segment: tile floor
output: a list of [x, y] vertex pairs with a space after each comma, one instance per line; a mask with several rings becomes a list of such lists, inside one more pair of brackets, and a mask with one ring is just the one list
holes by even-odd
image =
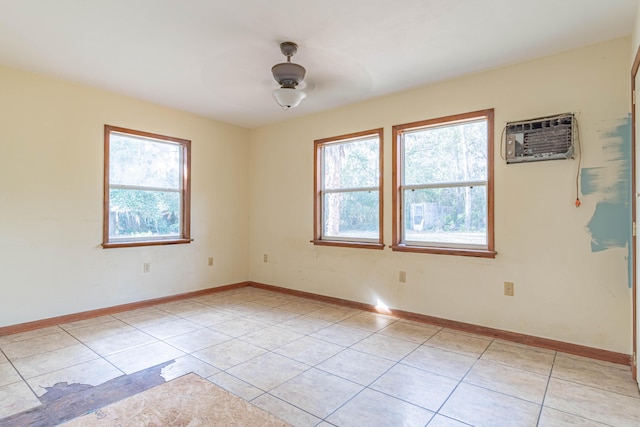
[[627, 367], [371, 313], [249, 287], [216, 294], [0, 337], [0, 426], [4, 417], [41, 405], [41, 397], [56, 383], [99, 385], [114, 378], [174, 360], [161, 370], [165, 381], [193, 372], [296, 426], [510, 426], [640, 426], [640, 395]]

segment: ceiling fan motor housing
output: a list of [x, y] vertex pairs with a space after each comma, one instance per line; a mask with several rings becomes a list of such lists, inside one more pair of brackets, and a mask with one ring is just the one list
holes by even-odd
[[304, 78], [306, 71], [301, 65], [290, 62], [292, 57], [297, 51], [297, 44], [290, 42], [284, 42], [280, 44], [281, 51], [287, 58], [287, 62], [277, 64], [272, 67], [272, 73], [276, 81], [280, 84], [282, 88], [295, 88]]
[[298, 64], [288, 62], [286, 63], [279, 63], [272, 67], [272, 72], [275, 79], [282, 87], [289, 88], [293, 88], [299, 84], [304, 78], [306, 69]]

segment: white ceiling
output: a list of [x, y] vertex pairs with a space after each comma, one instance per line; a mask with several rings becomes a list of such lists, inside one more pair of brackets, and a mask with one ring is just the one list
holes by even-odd
[[[639, 0], [225, 0], [0, 0], [0, 64], [45, 74], [98, 87], [246, 127], [251, 128], [462, 75], [507, 65], [631, 34]], [[269, 71], [274, 64], [284, 61], [278, 43], [290, 40], [301, 46], [293, 61], [307, 68], [307, 97], [298, 108], [283, 112], [272, 100], [271, 93], [277, 86]]]

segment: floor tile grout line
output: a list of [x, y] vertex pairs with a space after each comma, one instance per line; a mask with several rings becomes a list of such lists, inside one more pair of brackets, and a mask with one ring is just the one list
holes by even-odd
[[[8, 363], [9, 361], [9, 359], [2, 349], [0, 345], [0, 355], [1, 355], [5, 358]], [[4, 363], [5, 362], [0, 362], [0, 363]]]
[[[311, 336], [312, 334], [329, 327], [333, 325], [340, 325], [347, 326], [358, 329], [368, 332], [367, 336], [362, 338], [349, 346], [344, 348], [337, 353], [329, 357], [330, 358], [342, 352], [347, 348], [366, 354], [378, 357], [382, 357], [377, 354], [373, 353], [368, 353], [365, 351], [358, 350], [354, 348], [352, 348], [364, 340], [365, 340], [376, 334], [383, 335], [379, 333], [386, 328], [396, 323], [402, 319], [395, 318], [395, 320], [391, 323], [382, 328], [373, 331], [355, 326], [351, 324], [344, 324], [343, 322], [348, 319], [363, 313], [368, 313], [367, 311], [361, 310], [356, 310], [346, 317], [337, 320], [333, 320], [329, 321], [329, 324], [320, 329], [310, 333], [301, 333], [302, 336], [292, 341], [285, 344], [280, 345], [272, 349], [268, 349], [262, 348], [267, 352], [260, 355], [256, 356], [244, 362], [239, 363], [241, 364], [247, 362], [254, 359], [255, 357], [259, 357], [265, 354], [273, 354], [287, 358], [298, 363], [302, 363], [307, 366], [307, 369], [298, 375], [308, 371], [314, 368], [319, 364], [324, 362], [319, 362], [314, 365], [309, 365], [303, 362], [298, 361], [282, 354], [276, 353], [276, 350], [284, 346], [297, 341], [305, 337], [310, 337], [315, 339], [319, 339]], [[427, 339], [421, 343], [417, 343], [417, 347], [407, 354], [398, 360], [391, 360], [394, 362], [388, 369], [373, 380], [355, 395], [350, 399], [347, 402], [351, 401], [353, 398], [361, 393], [366, 389], [375, 390], [370, 387], [382, 377], [408, 357], [411, 354], [423, 346], [436, 335], [445, 328], [440, 328], [437, 332], [432, 335]], [[481, 354], [481, 355], [476, 357], [476, 359], [471, 366], [460, 380], [455, 380], [458, 381], [456, 386], [441, 406], [436, 413], [440, 411], [446, 402], [469, 374], [475, 366], [477, 366], [479, 360], [482, 360], [482, 356], [485, 354], [491, 343], [496, 342], [495, 339], [491, 339], [489, 344]], [[282, 328], [282, 326], [278, 326], [287, 321], [300, 318], [304, 316], [320, 320], [327, 321], [326, 319], [318, 318], [308, 315], [314, 312], [321, 310], [321, 308], [308, 312], [304, 313], [294, 312], [289, 312], [297, 315], [287, 320], [279, 320], [274, 323], [263, 323], [265, 328], [276, 326]], [[212, 307], [208, 306], [209, 309], [218, 310], [229, 312], [232, 312], [237, 315], [239, 319], [246, 319], [256, 321], [248, 318], [257, 313], [242, 312], [238, 311], [234, 312], [231, 310], [226, 310], [220, 306], [216, 306]], [[604, 389], [590, 385], [570, 380], [566, 380], [561, 378], [557, 378], [577, 385], [584, 386], [597, 390], [600, 390], [618, 394], [623, 396], [632, 397], [625, 394], [610, 390]], [[540, 405], [541, 410], [538, 415], [538, 422], [539, 422], [546, 397], [548, 389], [551, 379], [553, 376], [553, 366], [547, 377], [547, 382], [543, 399], [542, 403]], [[68, 330], [64, 329], [61, 325], [57, 325], [57, 329], [64, 331], [70, 335], [80, 343], [91, 351], [96, 352], [83, 341], [75, 337], [71, 332], [74, 330]], [[179, 334], [174, 336], [168, 337], [162, 339], [151, 336], [155, 341], [159, 341], [171, 346], [172, 345], [166, 341], [176, 336], [183, 335], [189, 332]], [[172, 316], [183, 319], [189, 320], [187, 316], [182, 316], [183, 313], [177, 314], [165, 311], [168, 316]], [[274, 306], [265, 306], [267, 307], [264, 311], [275, 309], [287, 311], [280, 308], [287, 303]], [[454, 353], [458, 354], [469, 355], [464, 353], [459, 353], [456, 351], [439, 347], [435, 347], [440, 350], [445, 351], [450, 351]], [[399, 398], [395, 396], [390, 396], [394, 398], [418, 407], [424, 408], [420, 406]], [[513, 397], [517, 399], [522, 400], [529, 402], [528, 400], [519, 398], [506, 393], [503, 393], [492, 390], [497, 393], [502, 394]], [[215, 331], [219, 333], [223, 333], [218, 330], [212, 329], [212, 325], [208, 326], [202, 325], [198, 325], [203, 327], [199, 329], [208, 328]], [[230, 340], [238, 340], [242, 341], [240, 338], [249, 334], [245, 334], [237, 337], [230, 336]], [[139, 327], [133, 325], [129, 325], [137, 330], [148, 335], [144, 330]], [[503, 366], [509, 366], [515, 369], [521, 370], [527, 372], [531, 371], [521, 369], [516, 366], [508, 365], [504, 364]], [[226, 296], [220, 298], [233, 298], [237, 297], [233, 294]], [[229, 375], [233, 375], [227, 372], [228, 369], [232, 369], [234, 367], [231, 367], [226, 370], [220, 370], [220, 372], [224, 372]], [[108, 361], [105, 356], [98, 354], [98, 357], [104, 360]], [[556, 361], [557, 352], [554, 352], [554, 366]], [[260, 299], [252, 299], [245, 301], [254, 303], [253, 302]], [[217, 369], [214, 365], [211, 365], [207, 362], [203, 360], [202, 362], [208, 365], [212, 366]], [[188, 355], [192, 355], [192, 353], [188, 352], [178, 349]], [[283, 401], [295, 407], [296, 406], [279, 398], [278, 399]], [[426, 371], [438, 375], [442, 375], [430, 371]], [[269, 394], [268, 392], [264, 392], [260, 395]], [[389, 338], [396, 338], [392, 334]], [[343, 379], [347, 381], [354, 382], [353, 381], [343, 378]], [[161, 308], [156, 308], [160, 311], [164, 311]], [[255, 388], [262, 391], [263, 390], [258, 387]], [[113, 318], [121, 321], [123, 320], [117, 318]], [[494, 362], [501, 365], [503, 365], [499, 362]], [[357, 384], [362, 387], [362, 384], [354, 383]], [[291, 332], [300, 333], [297, 331], [293, 331]], [[423, 370], [423, 369], [415, 367], [414, 368]], [[331, 375], [336, 375], [332, 373], [328, 373]], [[476, 386], [476, 387], [485, 388], [485, 387]], [[269, 295], [269, 293], [265, 293], [265, 295]], [[468, 334], [472, 336], [476, 334], [474, 334]], [[6, 361], [10, 361], [9, 357]], [[487, 390], [491, 390], [490, 388], [486, 388]], [[330, 308], [333, 305], [329, 305]], [[536, 372], [532, 373], [540, 374]], [[345, 402], [341, 407], [344, 406]], [[92, 325], [87, 325], [88, 327]], [[320, 368], [315, 368], [320, 370]], [[171, 347], [178, 348], [173, 346]], [[343, 377], [337, 376], [341, 378]], [[334, 411], [332, 414], [336, 412]], [[126, 323], [125, 321], [122, 322]], [[277, 398], [276, 396], [273, 397]]]
[[[439, 414], [446, 404], [463, 382], [464, 380], [472, 370], [473, 368], [478, 362], [487, 350], [491, 344], [495, 340], [491, 338], [491, 340], [480, 355], [478, 355], [473, 363], [467, 370], [463, 376], [459, 379], [457, 384], [442, 403], [435, 413]], [[451, 417], [447, 417], [457, 420], [455, 421], [461, 421]], [[445, 417], [447, 415], [441, 414]]]
[[[100, 355], [94, 352], [96, 356], [95, 358], [76, 363], [56, 369], [39, 374], [24, 380], [28, 385], [28, 381], [42, 376], [47, 375], [58, 372], [81, 365], [87, 363], [96, 361], [102, 359], [108, 363], [113, 366], [110, 362]], [[121, 369], [120, 369], [115, 366], [113, 367], [117, 369], [124, 374]]]
[[478, 359], [485, 363], [491, 364], [506, 368], [512, 369], [523, 373], [530, 374], [543, 377], [549, 377], [551, 373], [545, 374], [538, 372], [522, 368], [523, 367], [516, 366], [502, 362], [494, 360], [488, 359], [482, 359], [479, 357]]
[[574, 385], [582, 387], [586, 387], [597, 391], [602, 392], [614, 394], [621, 397], [626, 397], [639, 400], [640, 405], [640, 393], [636, 396], [631, 396], [627, 394], [604, 388], [595, 386], [590, 384], [587, 384], [576, 381], [563, 378], [555, 377], [551, 375], [550, 378], [551, 378], [573, 384]]
[[[285, 383], [292, 380], [297, 377], [315, 368], [315, 367], [302, 362], [296, 361], [285, 356], [279, 354], [272, 351], [267, 351], [267, 352], [232, 366], [226, 369], [220, 369], [220, 372], [223, 372], [228, 375], [261, 391], [262, 391], [262, 394], [270, 394], [270, 390], [271, 391]], [[263, 356], [270, 353], [279, 356], [284, 357], [295, 362], [305, 365], [306, 369], [283, 382], [275, 386], [268, 390], [265, 390], [238, 377], [229, 371], [235, 367], [241, 365], [259, 357]], [[277, 398], [293, 406], [293, 404], [282, 399]], [[251, 401], [244, 399], [248, 402], [252, 402]], [[278, 396], [273, 395], [274, 398]], [[255, 400], [256, 398], [251, 400]]]
[[126, 375], [127, 375], [125, 372], [110, 361], [105, 357], [101, 356], [102, 359], [107, 363], [113, 367], [121, 373], [122, 375], [119, 376]]
[[553, 358], [552, 365], [548, 375], [544, 393], [537, 419], [536, 426], [540, 426], [539, 425], [542, 415], [543, 409], [544, 409], [550, 382], [551, 380], [551, 376], [555, 363], [557, 357], [557, 353], [555, 353]]
[[34, 395], [39, 400], [36, 393], [35, 392], [29, 384], [24, 376], [17, 368], [12, 361], [8, 358], [0, 348], [0, 352], [2, 352], [5, 356], [8, 362], [21, 379], [13, 383], [6, 384], [1, 387], [0, 388], [15, 384], [22, 382], [26, 385], [27, 385]]
[[[122, 352], [131, 350], [149, 345], [163, 340], [161, 340], [140, 330], [136, 331], [146, 335], [154, 341], [150, 342], [145, 342], [147, 343], [133, 345], [111, 353], [103, 355], [99, 353], [95, 350], [94, 351], [104, 358], [110, 357]], [[128, 332], [122, 332], [124, 333], [115, 334], [102, 339], [109, 339]], [[87, 345], [89, 348], [89, 344], [84, 344]], [[96, 341], [94, 340], [88, 340], [91, 341]], [[133, 331], [128, 331], [131, 332]]]
[[[338, 376], [340, 378], [351, 382], [358, 385], [359, 386], [363, 388], [350, 398], [337, 407], [323, 418], [321, 419], [324, 421], [329, 422], [328, 419], [330, 417], [341, 409], [354, 399], [364, 391], [368, 388], [367, 387], [355, 382], [350, 380], [348, 380]], [[331, 375], [336, 375], [334, 374], [328, 373]]]
[[[88, 348], [95, 353], [102, 359], [104, 360], [124, 375], [129, 375], [124, 371], [109, 360], [109, 358], [120, 353], [140, 348], [160, 342], [164, 342], [164, 341], [149, 334], [143, 330], [122, 320], [120, 320], [124, 323], [132, 327], [137, 331], [146, 335], [155, 341], [129, 347], [104, 356], [100, 354], [87, 345], [86, 342], [81, 342]], [[125, 332], [120, 332], [100, 338], [88, 340], [86, 341], [93, 341], [101, 339], [107, 339], [112, 338], [118, 335], [134, 331], [123, 331]]]
[[[96, 356], [94, 359], [87, 360], [42, 373], [29, 378], [28, 379], [23, 375], [10, 358], [5, 356], [13, 368], [23, 381], [29, 388], [37, 399], [40, 400], [37, 394], [29, 382], [29, 380], [45, 375], [47, 375], [67, 369], [75, 367], [85, 363], [92, 362], [100, 359], [104, 360], [124, 375], [124, 372], [109, 362], [108, 360], [88, 346], [85, 342], [76, 337], [69, 331], [65, 329], [60, 325], [55, 325], [60, 331], [55, 333], [63, 332], [70, 336], [78, 343], [43, 352], [37, 353], [27, 356], [19, 358], [13, 358], [16, 360], [24, 359], [28, 357], [43, 355], [57, 351], [77, 345], [81, 345]], [[54, 334], [49, 334], [38, 337], [30, 338], [33, 339], [39, 338]], [[30, 339], [18, 341], [19, 342], [27, 341]]]
[[[261, 392], [259, 396], [256, 396], [256, 398], [260, 396], [269, 393], [262, 389], [230, 373], [225, 370], [220, 370], [219, 368], [215, 368], [219, 370], [219, 371], [207, 377], [206, 379], [214, 384], [218, 385], [218, 387], [222, 388], [228, 392], [248, 402], [251, 401], [243, 397], [238, 395], [232, 391], [227, 389], [224, 387], [209, 379], [215, 376], [220, 374], [224, 374], [229, 376], [245, 384], [250, 387], [255, 388]], [[215, 367], [216, 366], [210, 365], [211, 366]]]
[[[25, 356], [17, 358], [12, 358], [15, 360], [19, 360], [37, 356], [45, 355], [51, 353], [72, 347], [76, 345], [81, 345], [85, 348], [93, 353], [96, 357], [96, 359], [102, 357], [90, 348], [83, 342], [74, 336], [65, 331], [68, 335], [76, 341], [76, 344], [72, 344], [54, 349], [32, 354]], [[55, 372], [65, 368], [61, 368], [56, 370], [44, 373], [36, 376], [44, 375], [51, 372]], [[80, 362], [67, 367], [75, 366], [86, 362]], [[19, 370], [15, 366], [12, 361], [13, 369]], [[28, 379], [35, 378], [36, 377], [31, 377]], [[9, 357], [6, 358], [11, 361]]]
[[556, 355], [557, 351], [544, 347], [538, 347], [522, 343], [515, 341], [509, 341], [505, 339], [497, 338], [492, 339], [496, 344], [510, 346], [508, 347], [523, 349], [530, 351], [534, 351], [538, 353], [545, 354], [552, 354]]
[[48, 329], [52, 328], [58, 329], [57, 331], [29, 338], [21, 339], [15, 341], [7, 342], [3, 344], [0, 343], [0, 348], [5, 346], [38, 338], [41, 338], [58, 333], [65, 331], [57, 325], [53, 325], [43, 328], [39, 328], [13, 334], [8, 334], [0, 336], [0, 338], [21, 336], [23, 335], [30, 334], [36, 331], [43, 329]]
[[[371, 390], [399, 400], [417, 407], [433, 412], [434, 417], [438, 412], [401, 398], [400, 397], [389, 394], [382, 391], [371, 388], [371, 386], [395, 367], [399, 365], [406, 366], [427, 373], [445, 378], [456, 381], [456, 380], [441, 374], [434, 372], [426, 370], [402, 363], [404, 360], [420, 348], [425, 343], [423, 343], [407, 354], [399, 360], [393, 362], [396, 362], [389, 368], [365, 387]], [[428, 341], [428, 338], [424, 342]], [[452, 391], [450, 394], [454, 392]]]
[[[85, 319], [79, 321], [73, 322], [69, 322], [55, 325], [63, 330], [69, 333], [74, 330], [86, 328], [93, 327], [101, 325], [110, 321], [120, 320], [110, 315], [101, 316]], [[110, 320], [101, 321], [97, 323], [90, 323], [82, 326], [78, 326], [68, 327], [74, 323], [87, 322], [92, 322], [107, 316]]]
[[[351, 382], [358, 385], [362, 387], [362, 385], [354, 382], [351, 380], [341, 377], [338, 375], [323, 370], [316, 366], [323, 362], [320, 362], [314, 365], [309, 365], [303, 362], [297, 361], [286, 356], [280, 355], [279, 353], [275, 353], [275, 350], [282, 347], [288, 344], [284, 344], [277, 347], [272, 350], [268, 350], [268, 352], [276, 355], [281, 356], [298, 363], [301, 363], [307, 366], [307, 369], [306, 369], [293, 377], [288, 379], [282, 383], [276, 386], [271, 389], [272, 390], [287, 382], [292, 380], [297, 377], [313, 369], [317, 369], [330, 375], [333, 375], [344, 380]], [[352, 346], [374, 334], [370, 332], [370, 334], [353, 344]], [[330, 357], [333, 357], [351, 347], [346, 347], [341, 350], [337, 353]], [[227, 370], [223, 371], [229, 375], [233, 376], [234, 375], [228, 372], [228, 370], [234, 368], [230, 366]], [[299, 338], [298, 340], [302, 339], [302, 338], [310, 336], [310, 334], [306, 334]], [[334, 411], [336, 411], [345, 404], [351, 400], [350, 399]], [[289, 402], [282, 400], [285, 402], [297, 408], [296, 406]], [[340, 321], [332, 323], [332, 326], [340, 322]], [[241, 379], [234, 376], [236, 378], [244, 382], [246, 382]], [[263, 390], [256, 386], [251, 384], [253, 386], [261, 390]], [[249, 361], [246, 361], [234, 366], [236, 366]], [[326, 422], [326, 416], [325, 419], [320, 419]], [[368, 387], [364, 386], [363, 390]], [[269, 394], [269, 391], [264, 392]], [[264, 355], [256, 356], [257, 357], [263, 356]], [[300, 315], [295, 318], [301, 317]], [[328, 418], [331, 414], [327, 415]], [[361, 390], [358, 394], [363, 391]], [[278, 323], [283, 323], [282, 321]], [[330, 324], [327, 328], [331, 326]], [[293, 342], [297, 341], [295, 339]], [[238, 339], [242, 337], [238, 337]], [[356, 396], [354, 395], [352, 398]], [[371, 331], [366, 331], [369, 332]], [[264, 353], [267, 354], [269, 353]], [[254, 359], [249, 359], [252, 360]], [[276, 397], [278, 396], [273, 396]], [[319, 418], [321, 417], [316, 417]]]
[[[446, 415], [436, 412], [435, 414], [434, 412], [434, 417], [429, 422], [429, 423], [437, 416], [443, 417], [456, 422], [464, 425], [465, 426], [474, 427], [473, 425], [468, 423], [464, 421], [459, 420], [447, 415]], [[430, 425], [428, 424], [424, 427], [428, 427]]]
[[554, 376], [554, 371], [556, 364], [556, 357], [558, 356], [562, 356], [561, 352], [556, 352], [556, 356], [549, 375], [551, 379], [552, 378], [563, 381], [568, 382], [572, 384], [590, 388], [592, 389], [615, 394], [632, 398], [639, 399], [640, 401], [640, 393], [636, 393], [635, 397], [627, 394], [597, 386], [592, 384], [587, 384], [583, 382], [578, 381], [564, 378], [556, 376]]
[[[224, 373], [248, 385], [261, 391], [261, 395], [269, 392], [269, 390], [265, 390], [261, 388], [254, 384], [252, 384], [228, 371], [233, 368], [246, 362], [242, 362], [229, 368], [224, 370], [223, 370], [219, 368], [220, 370], [221, 371], [213, 375], [216, 375], [220, 373]], [[271, 390], [277, 387], [278, 386], [271, 388]], [[243, 400], [247, 401], [247, 400], [243, 398]], [[232, 393], [231, 391], [228, 392]]]
[[[324, 421], [323, 419], [300, 407], [279, 397], [272, 394], [268, 391], [262, 394], [263, 395], [258, 396], [250, 401], [249, 402], [254, 404], [254, 405], [258, 406], [260, 405], [255, 404], [254, 401], [265, 395], [267, 395], [271, 397], [287, 404], [305, 413], [310, 415], [319, 420], [320, 421], [314, 425], [316, 425]], [[278, 414], [274, 414], [272, 415], [278, 416]]]
[[[354, 346], [358, 343], [378, 333], [382, 330], [396, 322], [395, 320], [394, 322], [384, 327], [379, 329], [374, 332], [370, 330], [360, 329], [370, 333], [369, 334], [369, 335], [354, 343], [350, 346], [345, 348], [339, 352], [329, 358], [333, 357], [342, 352], [346, 349], [349, 348], [355, 351], [357, 351], [361, 353], [378, 357], [381, 357], [376, 355], [375, 355], [351, 348]], [[393, 365], [389, 367], [386, 371], [373, 380], [372, 380], [370, 384], [363, 387], [370, 389], [369, 390], [377, 391], [368, 387], [372, 384], [385, 374], [391, 369], [397, 365], [406, 357], [426, 342], [429, 339], [425, 339], [423, 343], [417, 343], [409, 341], [407, 342], [418, 344], [418, 347], [411, 352], [406, 355], [401, 359], [397, 361], [393, 361], [394, 363]], [[315, 368], [327, 373], [331, 375], [335, 375], [343, 379], [348, 381], [353, 382], [353, 381], [330, 372], [322, 370], [323, 369], [316, 366], [323, 362], [320, 362], [315, 365], [310, 366]], [[391, 397], [420, 408], [434, 412], [426, 408], [424, 408], [411, 402], [409, 402], [403, 399], [401, 399], [396, 396], [393, 396], [387, 395]], [[284, 344], [280, 346], [273, 349], [274, 350], [268, 350], [272, 353], [280, 355], [288, 358], [287, 356], [281, 355], [279, 353], [275, 353], [275, 350], [287, 344]], [[430, 338], [438, 333], [439, 331], [443, 329], [441, 328], [433, 334]], [[292, 360], [296, 362], [300, 362], [298, 361], [290, 358], [288, 359]], [[339, 321], [334, 323], [334, 324], [338, 324], [342, 321]], [[310, 336], [310, 334], [306, 334], [305, 336]], [[361, 384], [355, 383], [361, 386], [363, 385]], [[386, 393], [381, 392], [381, 393], [386, 395]], [[304, 337], [302, 337], [298, 339], [302, 339]], [[289, 381], [288, 379], [285, 383]], [[293, 342], [298, 341], [294, 340]], [[436, 375], [440, 375], [438, 374], [436, 373]], [[306, 365], [309, 366], [311, 365]], [[229, 373], [227, 372], [230, 375]]]
[[[363, 386], [363, 385], [354, 381], [340, 376], [330, 372], [325, 371], [320, 368], [318, 368], [316, 364], [316, 368], [331, 375], [333, 375], [344, 380], [350, 381], [363, 387], [363, 389], [339, 406], [325, 417], [324, 417], [323, 421], [328, 422], [327, 419], [346, 405], [354, 399], [364, 391], [369, 390], [387, 395], [388, 396], [399, 400], [417, 407], [423, 409], [434, 412], [415, 404], [406, 401], [395, 396], [389, 396], [388, 394], [380, 392], [374, 389], [370, 388], [370, 386], [387, 373], [394, 367], [398, 365], [401, 361], [397, 361], [368, 384]], [[361, 352], [357, 350], [352, 348], [355, 345], [371, 336], [377, 332], [374, 332], [341, 351], [332, 357], [334, 357], [338, 354], [348, 349], [369, 355], [374, 356], [368, 353]]]
[[[18, 357], [13, 357], [14, 360], [23, 359], [25, 358], [47, 353], [69, 347], [77, 344], [72, 344], [70, 345], [64, 346], [51, 350], [44, 351], [37, 353], [30, 354], [26, 356]], [[69, 336], [79, 344], [84, 344], [74, 336], [64, 329], [60, 328], [60, 331], [55, 333], [64, 333]], [[27, 341], [43, 338], [50, 335], [55, 335], [53, 334], [50, 334], [42, 336], [36, 337], [25, 340], [19, 342], [23, 343]], [[10, 358], [4, 350], [3, 353], [9, 361]]]
[[[612, 427], [610, 424], [588, 418], [581, 414], [576, 414], [572, 413], [545, 405], [548, 390], [552, 377], [553, 370], [555, 367], [555, 363], [558, 355], [558, 351], [554, 356], [553, 365], [552, 363], [552, 368], [549, 374], [549, 377], [542, 404], [538, 420], [538, 425], [540, 421], [543, 409], [546, 407], [562, 413], [574, 416], [605, 425]], [[585, 385], [577, 383], [573, 383], [581, 386], [585, 386]]]
[[[493, 363], [498, 365], [515, 369], [520, 370], [520, 371], [543, 376], [550, 376], [551, 370], [551, 365], [548, 373], [543, 373], [512, 364], [498, 360], [489, 358], [485, 358], [487, 359], [482, 359], [486, 362], [488, 362]], [[555, 358], [555, 355], [552, 356]]]
[[[497, 391], [487, 387], [469, 383], [463, 383], [470, 386], [479, 388], [498, 394], [516, 399], [520, 401], [524, 402], [538, 406], [542, 406], [542, 404], [538, 403], [516, 396], [500, 391]], [[461, 384], [464, 381], [460, 381]]]
[[[379, 380], [397, 366], [401, 364], [402, 359], [397, 361], [390, 367], [376, 378], [367, 385], [366, 384], [365, 388], [375, 392], [380, 393], [403, 402], [431, 412], [435, 415], [438, 412], [409, 401], [400, 397], [389, 394], [383, 391], [377, 390], [371, 387], [373, 384]], [[442, 376], [433, 372], [432, 374]]]

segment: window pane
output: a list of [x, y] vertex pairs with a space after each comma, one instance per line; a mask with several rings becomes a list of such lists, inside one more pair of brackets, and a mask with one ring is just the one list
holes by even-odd
[[477, 181], [487, 180], [487, 125], [486, 120], [425, 129], [403, 133], [404, 157], [404, 185]]
[[324, 171], [324, 189], [337, 189], [365, 187], [377, 187], [379, 184], [379, 142], [377, 137], [351, 141], [343, 143], [326, 145], [323, 149]]
[[365, 239], [378, 239], [379, 233], [379, 193], [376, 191], [362, 191], [358, 192], [332, 193], [324, 194], [323, 201], [324, 214], [323, 215], [324, 222], [323, 227], [323, 238], [331, 237]]
[[110, 185], [127, 185], [174, 189], [179, 189], [181, 172], [180, 167], [180, 160], [181, 146], [177, 144], [164, 143], [153, 140], [129, 136], [111, 132], [110, 145]]
[[413, 243], [419, 242], [435, 244], [487, 245], [487, 203], [486, 186], [476, 186], [472, 187], [454, 187], [408, 190], [403, 190], [404, 212], [403, 222], [404, 234], [404, 240]]
[[132, 238], [136, 237], [149, 238], [180, 235], [180, 216], [181, 212], [180, 205], [181, 196], [179, 192], [146, 191], [123, 189], [111, 189], [109, 203], [109, 237], [124, 238]]

